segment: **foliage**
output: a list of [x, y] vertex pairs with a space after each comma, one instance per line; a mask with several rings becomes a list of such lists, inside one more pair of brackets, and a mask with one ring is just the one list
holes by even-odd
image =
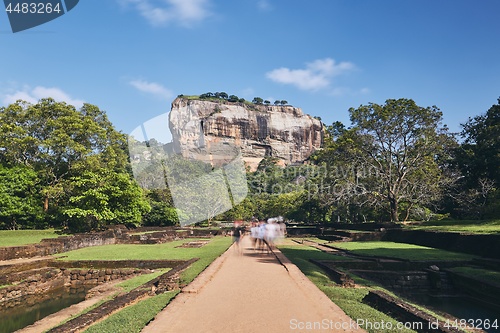
[[[114, 223], [133, 223], [154, 226], [174, 225], [181, 221], [206, 219], [210, 222], [219, 212], [234, 207], [216, 218], [225, 220], [261, 218], [280, 215], [296, 221], [315, 222], [362, 222], [376, 220], [428, 220], [450, 216], [462, 218], [497, 218], [500, 211], [499, 170], [500, 100], [484, 114], [471, 118], [463, 126], [463, 142], [459, 145], [441, 124], [442, 114], [437, 107], [420, 107], [411, 99], [389, 99], [382, 105], [372, 103], [349, 109], [352, 125], [348, 127], [338, 121], [326, 127], [324, 148], [311, 156], [309, 165], [280, 167], [278, 158], [265, 157], [256, 171], [247, 173], [249, 196], [245, 199], [228, 196], [225, 180], [216, 177], [194, 183], [192, 179], [204, 179], [202, 175], [219, 172], [210, 165], [177, 157], [165, 160], [154, 156], [164, 156], [169, 147], [153, 140], [147, 143], [153, 158], [146, 163], [134, 161], [137, 183], [131, 176], [125, 135], [115, 130], [103, 111], [94, 105], [86, 104], [79, 110], [72, 106], [46, 97], [35, 104], [20, 101], [0, 109], [0, 229], [66, 227], [75, 232], [100, 229]], [[199, 96], [178, 96], [187, 99], [204, 99], [253, 105], [248, 101], [224, 92], [208, 92]], [[200, 195], [204, 197], [207, 188], [213, 195], [198, 207], [174, 208], [173, 194], [178, 203], [195, 202]], [[143, 143], [130, 146], [132, 155], [141, 155]], [[270, 105], [270, 101], [255, 96], [252, 103]], [[172, 178], [176, 184], [174, 194], [167, 188]], [[287, 100], [275, 100], [273, 105], [288, 105]]]
[[370, 220], [384, 220], [389, 217], [391, 221], [399, 222], [401, 210], [405, 213], [404, 220], [421, 215], [422, 211], [438, 205], [445, 192], [454, 181], [454, 174], [447, 168], [451, 160], [451, 149], [457, 145], [452, 136], [447, 133], [447, 128], [440, 125], [442, 114], [436, 107], [420, 107], [411, 99], [390, 99], [383, 105], [372, 103], [349, 109], [352, 127], [348, 128], [338, 121], [327, 127], [327, 136], [324, 149], [310, 158], [325, 171], [322, 177], [317, 178], [316, 186], [319, 190], [314, 195], [320, 206], [330, 209], [330, 214], [340, 221], [342, 215], [346, 222], [364, 222]]
[[70, 198], [62, 210], [62, 215], [68, 217], [68, 226], [70, 230], [79, 232], [102, 229], [107, 224], [127, 223], [140, 224], [143, 215], [151, 209], [149, 205], [143, 197], [143, 193], [137, 184], [131, 178], [129, 174], [113, 172], [104, 169], [96, 172], [89, 171], [85, 171], [80, 175], [71, 178], [69, 186]]
[[455, 215], [459, 217], [486, 218], [500, 218], [500, 192], [498, 188], [500, 181], [500, 98], [497, 104], [493, 105], [485, 114], [471, 118], [462, 126], [463, 130], [461, 134], [465, 141], [455, 152], [455, 162], [463, 177], [451, 194], [453, 199], [450, 205]]
[[155, 202], [151, 204], [151, 211], [145, 214], [142, 221], [144, 226], [169, 226], [178, 225], [178, 217], [177, 210], [173, 207], [167, 203], [163, 202]]
[[[17, 177], [17, 188], [26, 189], [21, 196], [18, 192], [12, 196], [14, 201], [3, 207], [11, 207], [11, 221], [15, 217], [22, 228], [32, 227], [42, 222], [57, 226], [68, 226], [73, 231], [90, 230], [109, 223], [140, 222], [140, 215], [149, 209], [142, 198], [141, 192], [130, 176], [125, 135], [115, 130], [103, 111], [94, 105], [86, 104], [79, 110], [63, 102], [57, 102], [50, 98], [45, 98], [35, 104], [19, 101], [6, 107], [0, 108], [0, 163], [8, 168], [25, 168], [17, 170], [22, 177]], [[12, 209], [13, 205], [23, 209], [23, 218]], [[10, 190], [1, 188], [0, 197]], [[3, 177], [11, 177], [4, 172]]]
[[254, 97], [252, 101], [252, 103], [259, 105], [263, 104], [264, 100], [262, 98], [258, 97]]
[[447, 128], [439, 126], [443, 115], [436, 106], [424, 108], [417, 106], [413, 100], [407, 99], [392, 100], [380, 105], [373, 103], [354, 109], [349, 110], [355, 133], [358, 137], [357, 144], [362, 162], [378, 170], [377, 181], [371, 192], [379, 200], [383, 200], [388, 203], [391, 221], [399, 221], [399, 212], [400, 204], [404, 202], [409, 206], [425, 203], [430, 203], [438, 199], [442, 185], [439, 180], [445, 178], [440, 166], [440, 158], [447, 153], [445, 149], [453, 144], [453, 140], [447, 133]]
[[36, 174], [31, 168], [23, 166], [5, 167], [0, 164], [0, 229], [17, 229], [21, 226], [32, 228], [43, 226], [40, 222], [41, 218], [41, 207], [37, 207], [37, 203], [41, 198], [36, 194], [37, 184], [37, 179]]

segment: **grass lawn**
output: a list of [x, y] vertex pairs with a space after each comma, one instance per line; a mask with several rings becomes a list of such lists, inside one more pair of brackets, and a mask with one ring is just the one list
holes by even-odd
[[477, 220], [444, 220], [440, 221], [435, 221], [423, 222], [422, 224], [406, 226], [405, 228], [411, 229], [422, 230], [431, 230], [436, 231], [455, 232], [478, 233], [500, 233], [500, 220], [479, 221]]
[[[124, 244], [90, 247], [64, 253], [66, 257], [59, 260], [120, 260], [133, 259], [146, 260], [173, 259], [185, 260], [197, 257], [201, 258], [180, 274], [180, 283], [184, 285], [189, 283], [213, 261], [228, 249], [232, 242], [231, 237], [214, 237], [209, 243], [200, 248], [174, 248], [184, 243], [195, 239], [188, 239], [161, 244], [147, 245], [128, 245]], [[88, 328], [85, 332], [140, 332], [144, 326], [176, 296], [179, 291], [172, 291], [149, 298], [127, 307], [98, 323]], [[125, 291], [129, 291], [164, 273], [167, 269], [136, 277], [117, 285]]]
[[473, 278], [474, 279], [478, 280], [495, 285], [500, 285], [500, 272], [483, 269], [479, 268], [467, 267], [456, 267], [448, 270], [456, 273]]
[[[296, 244], [298, 245], [287, 245], [279, 246], [280, 250], [321, 290], [350, 317], [354, 320], [363, 319], [368, 322], [369, 321], [373, 323], [390, 322], [396, 327], [397, 321], [383, 313], [363, 303], [362, 300], [369, 292], [369, 288], [343, 288], [332, 282], [323, 270], [309, 261], [309, 259], [325, 260], [331, 259], [332, 255], [325, 253], [313, 248]], [[415, 332], [411, 330], [395, 330], [390, 331], [386, 329], [369, 329], [368, 332], [373, 333], [398, 332]]]
[[169, 271], [171, 269], [169, 268], [163, 268], [165, 269], [160, 269], [155, 271], [155, 272], [148, 274], [144, 274], [134, 277], [123, 282], [117, 285], [119, 287], [123, 289], [123, 291], [128, 292], [140, 286]]
[[48, 229], [46, 230], [0, 230], [0, 247], [15, 246], [19, 246], [38, 243], [43, 239], [48, 238], [56, 238], [62, 236], [53, 229]]
[[471, 255], [453, 252], [427, 247], [412, 244], [376, 241], [373, 242], [340, 242], [332, 243], [333, 246], [349, 251], [355, 254], [370, 256], [375, 256], [390, 257], [399, 259], [416, 260], [428, 261], [435, 260], [469, 260], [475, 257]]
[[171, 291], [143, 300], [138, 303], [131, 305], [103, 320], [91, 326], [83, 332], [91, 333], [95, 333], [140, 332], [148, 322], [152, 320], [170, 301], [174, 297], [178, 294], [178, 291]]
[[67, 252], [57, 255], [63, 260], [163, 260], [174, 259], [185, 260], [197, 257], [201, 257], [206, 255], [211, 252], [222, 244], [229, 246], [231, 242], [231, 237], [215, 237], [207, 244], [200, 248], [176, 248], [184, 243], [199, 240], [198, 238], [178, 240], [161, 244], [122, 244], [108, 245], [89, 247]]
[[[214, 237], [209, 243], [200, 248], [175, 248], [175, 247], [196, 239], [188, 239], [170, 242], [162, 244], [145, 245], [127, 244], [108, 245], [91, 247], [84, 248], [64, 253], [61, 259], [64, 260], [156, 260], [169, 259], [188, 260], [194, 258], [201, 258], [181, 274], [181, 284], [186, 284], [190, 282], [214, 260], [224, 252], [231, 244], [232, 237]], [[56, 256], [61, 257], [61, 255]]]
[[296, 238], [296, 240], [300, 242], [302, 240], [306, 240], [318, 243], [319, 244], [326, 244], [330, 242], [327, 240], [322, 239], [314, 237], [308, 237], [306, 238]]

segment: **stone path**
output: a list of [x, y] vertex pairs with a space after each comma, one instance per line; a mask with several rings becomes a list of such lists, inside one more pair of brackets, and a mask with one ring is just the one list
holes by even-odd
[[311, 282], [280, 252], [276, 250], [275, 255], [255, 253], [251, 247], [250, 237], [246, 236], [241, 239], [241, 254], [234, 245], [215, 261], [194, 281], [180, 294], [141, 332], [145, 333], [158, 332], [197, 332], [211, 333], [264, 332], [276, 333], [287, 332], [365, 332], [351, 327], [352, 320]]

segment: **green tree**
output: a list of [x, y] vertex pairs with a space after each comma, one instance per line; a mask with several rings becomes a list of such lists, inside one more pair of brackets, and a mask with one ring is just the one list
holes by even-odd
[[443, 148], [453, 144], [454, 140], [448, 135], [446, 127], [441, 126], [442, 114], [437, 107], [419, 107], [412, 99], [388, 99], [383, 106], [373, 103], [350, 109], [350, 116], [357, 138], [356, 142], [362, 154], [364, 167], [373, 167], [378, 171], [376, 187], [371, 189], [375, 197], [383, 198], [388, 203], [391, 221], [399, 221], [400, 205], [403, 201], [407, 203], [429, 201], [435, 198], [436, 189], [420, 185], [425, 184], [431, 185], [436, 184], [444, 176], [439, 167], [438, 161], [443, 155]]
[[484, 114], [469, 119], [468, 122], [462, 125], [463, 129], [461, 136], [465, 139], [464, 144], [460, 147], [464, 154], [460, 165], [464, 174], [473, 185], [483, 178], [487, 178], [492, 180], [499, 184], [500, 178], [500, 97], [498, 103], [494, 105]]
[[128, 162], [128, 157], [125, 150], [126, 144], [125, 136], [115, 130], [104, 113], [95, 106], [86, 103], [79, 112], [73, 106], [47, 98], [34, 105], [20, 101], [5, 108], [0, 108], [0, 150], [0, 162], [12, 165], [26, 165], [36, 171], [43, 187], [44, 201], [44, 210], [48, 212], [50, 200], [57, 200], [61, 195], [61, 181], [71, 176], [74, 169], [85, 169], [89, 157], [99, 156], [98, 162], [110, 169], [117, 170], [126, 170]]
[[23, 166], [7, 167], [0, 165], [0, 229], [8, 229], [31, 228], [40, 227], [40, 221], [41, 209], [37, 202], [40, 198], [36, 194], [37, 178], [36, 173], [30, 168]]
[[151, 208], [143, 196], [143, 192], [127, 173], [119, 173], [104, 169], [93, 171], [84, 171], [80, 175], [72, 177], [67, 181], [66, 190], [70, 193], [68, 203], [64, 205], [61, 213], [69, 219], [67, 225], [71, 231], [78, 232], [94, 230], [98, 230], [110, 224], [125, 223], [139, 224], [142, 219], [142, 215], [148, 212]]
[[[54, 224], [60, 223], [69, 217], [74, 217], [76, 221], [84, 221], [87, 226], [102, 226], [102, 221], [111, 222], [137, 221], [137, 206], [143, 206], [137, 195], [126, 196], [137, 186], [131, 177], [127, 151], [126, 136], [116, 131], [104, 112], [94, 105], [85, 104], [79, 111], [73, 106], [46, 98], [35, 104], [19, 101], [6, 107], [0, 108], [0, 163], [9, 166], [23, 166], [35, 171], [38, 185], [38, 194], [44, 199], [32, 204], [42, 206], [44, 213], [44, 218]], [[121, 189], [115, 196], [110, 193], [104, 198], [103, 190], [115, 187]]]
[[262, 98], [258, 97], [254, 97], [252, 101], [253, 104], [261, 105], [262, 104], [264, 100]]
[[462, 174], [461, 182], [457, 188], [454, 196], [461, 211], [462, 217], [470, 217], [483, 218], [487, 217], [498, 218], [500, 209], [500, 194], [498, 188], [500, 181], [500, 101], [499, 98], [497, 104], [491, 106], [485, 114], [470, 118], [466, 123], [462, 125], [463, 129], [461, 134], [464, 139], [463, 143], [456, 151], [455, 162]]
[[228, 101], [234, 103], [238, 102], [239, 101], [239, 97], [235, 95], [231, 95], [228, 97]]

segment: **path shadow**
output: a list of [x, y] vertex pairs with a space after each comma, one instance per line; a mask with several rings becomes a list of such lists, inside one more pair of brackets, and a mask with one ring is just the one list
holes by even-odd
[[244, 252], [243, 255], [249, 257], [255, 258], [259, 263], [269, 263], [282, 265], [281, 264], [272, 252], [266, 253], [265, 251], [263, 252], [257, 252], [252, 250], [254, 249], [250, 249], [250, 251]]

